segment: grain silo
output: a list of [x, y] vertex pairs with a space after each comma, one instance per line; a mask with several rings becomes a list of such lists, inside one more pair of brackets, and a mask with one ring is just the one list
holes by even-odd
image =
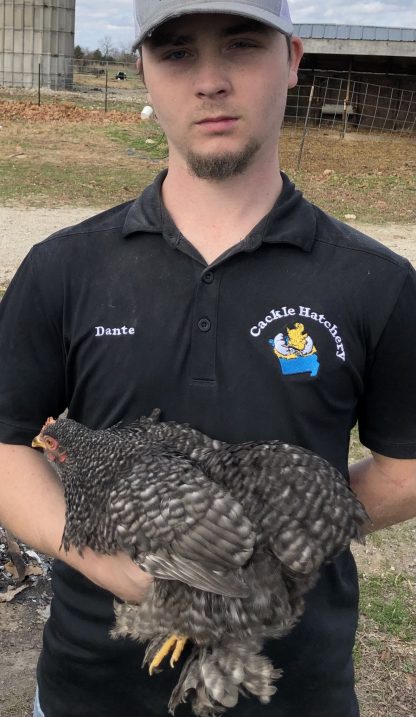
[[41, 85], [53, 89], [63, 89], [71, 86], [74, 43], [75, 0], [0, 0], [0, 85], [7, 87], [37, 87], [40, 67]]

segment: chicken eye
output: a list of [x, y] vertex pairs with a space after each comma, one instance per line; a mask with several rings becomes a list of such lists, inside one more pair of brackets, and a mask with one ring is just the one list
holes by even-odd
[[44, 438], [44, 442], [47, 447], [48, 448], [53, 450], [54, 449], [55, 449], [57, 444], [55, 439], [47, 436], [45, 437]]

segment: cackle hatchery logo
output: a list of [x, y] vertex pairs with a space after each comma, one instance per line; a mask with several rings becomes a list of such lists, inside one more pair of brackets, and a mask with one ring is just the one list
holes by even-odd
[[[279, 363], [282, 375], [287, 377], [305, 375], [315, 379], [318, 375], [320, 367], [319, 354], [314, 339], [313, 322], [327, 330], [334, 340], [336, 357], [344, 363], [346, 358], [344, 343], [339, 333], [337, 325], [330, 321], [324, 314], [316, 312], [310, 307], [300, 305], [296, 308], [284, 306], [279, 309], [273, 309], [260, 321], [250, 329], [251, 336], [255, 338], [262, 338], [270, 347]], [[275, 322], [278, 322], [278, 332], [274, 331], [270, 337], [270, 330]], [[269, 336], [265, 335], [265, 330]]]

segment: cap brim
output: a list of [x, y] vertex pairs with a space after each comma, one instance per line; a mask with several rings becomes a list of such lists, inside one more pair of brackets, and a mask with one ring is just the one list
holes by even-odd
[[143, 27], [139, 29], [136, 21], [136, 37], [134, 45], [138, 46], [158, 27], [168, 21], [181, 16], [185, 15], [202, 13], [207, 14], [231, 14], [256, 20], [269, 26], [288, 36], [293, 35], [293, 25], [291, 21], [285, 18], [278, 17], [273, 13], [263, 9], [240, 2], [221, 2], [217, 0], [201, 0], [194, 3], [189, 3], [181, 10], [172, 11], [171, 13], [161, 12], [152, 19], [152, 23], [150, 27]]

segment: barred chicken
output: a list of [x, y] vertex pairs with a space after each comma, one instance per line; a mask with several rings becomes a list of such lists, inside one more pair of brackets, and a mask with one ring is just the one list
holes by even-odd
[[171, 653], [170, 666], [177, 664], [186, 640], [191, 642], [190, 654], [182, 664], [179, 678], [168, 705], [172, 714], [179, 703], [189, 699], [194, 713], [202, 717], [220, 714], [237, 703], [240, 694], [257, 696], [265, 704], [274, 692], [280, 672], [261, 651], [265, 640], [287, 635], [303, 612], [305, 594], [316, 583], [321, 565], [335, 557], [353, 538], [360, 539], [361, 527], [369, 517], [348, 486], [343, 476], [323, 459], [302, 448], [275, 441], [231, 445], [214, 440], [184, 424], [159, 421], [159, 410], [129, 426], [92, 430], [70, 419], [49, 419], [31, 445], [43, 448], [47, 458], [54, 463], [63, 485], [66, 503], [66, 522], [62, 541], [65, 550], [74, 545], [81, 553], [86, 546], [109, 555], [122, 550], [155, 579], [142, 604], [116, 604], [113, 637], [131, 637], [147, 644], [145, 659], [151, 673], [159, 668], [165, 656]]

